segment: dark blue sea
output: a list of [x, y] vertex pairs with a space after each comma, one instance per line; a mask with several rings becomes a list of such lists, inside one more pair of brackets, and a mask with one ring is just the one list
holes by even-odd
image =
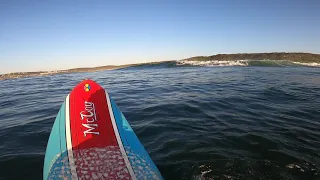
[[46, 145], [52, 126], [59, 109], [65, 98], [75, 85], [84, 79], [92, 79], [99, 83], [106, 89], [116, 102], [126, 117], [165, 179], [177, 180], [181, 179], [190, 180], [271, 180], [275, 179], [288, 180], [320, 180], [320, 68], [287, 66], [270, 67], [248, 66], [212, 67], [172, 66], [160, 65], [141, 66], [118, 70], [83, 73], [66, 74], [5, 80], [1, 81], [0, 100], [0, 179], [28, 179], [32, 180], [41, 179]]

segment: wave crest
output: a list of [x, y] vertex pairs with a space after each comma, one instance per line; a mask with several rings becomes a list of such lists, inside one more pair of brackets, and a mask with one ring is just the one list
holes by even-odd
[[209, 61], [178, 61], [176, 66], [183, 65], [200, 66], [248, 66], [248, 61], [246, 60], [227, 61], [211, 60]]
[[306, 63], [296, 62], [285, 60], [215, 60], [201, 61], [197, 61], [183, 60], [181, 61], [177, 61], [176, 66], [202, 66], [211, 67], [230, 66], [268, 66], [272, 67], [275, 66], [303, 66], [320, 67], [320, 63], [314, 63], [316, 62], [310, 63]]
[[316, 62], [310, 63], [306, 63], [296, 62], [292, 62], [298, 65], [306, 66], [319, 67], [320, 67], [320, 63], [314, 63]]

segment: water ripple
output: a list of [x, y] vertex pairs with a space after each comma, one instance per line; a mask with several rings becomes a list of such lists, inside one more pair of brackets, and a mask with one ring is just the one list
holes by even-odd
[[157, 68], [153, 67], [111, 71], [104, 71], [92, 73], [79, 73], [9, 80], [1, 81], [4, 88], [0, 93], [0, 120], [2, 124], [0, 128], [0, 164], [2, 171], [0, 179], [41, 179], [44, 155], [47, 141], [56, 115], [66, 96], [79, 81], [89, 78], [95, 80], [105, 88], [117, 103], [148, 152], [159, 168], [165, 179], [219, 179], [223, 180], [260, 179], [320, 179], [320, 73], [318, 68], [288, 67], [227, 67], [213, 68], [203, 67]]

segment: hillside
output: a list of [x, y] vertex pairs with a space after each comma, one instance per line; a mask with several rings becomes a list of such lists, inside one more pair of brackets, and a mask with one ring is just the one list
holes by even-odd
[[[209, 56], [199, 56], [183, 59], [183, 61], [206, 61], [215, 60], [221, 61], [244, 60], [285, 60], [303, 63], [320, 63], [320, 54], [302, 53], [288, 53], [281, 52], [277, 53], [250, 53], [228, 54], [220, 54]], [[130, 64], [117, 66], [113, 65], [101, 66], [97, 67], [79, 68], [70, 69], [64, 70], [50, 71], [28, 72], [24, 72], [12, 73], [0, 75], [0, 80], [7, 79], [27, 77], [38, 76], [42, 76], [56, 74], [70, 73], [85, 72], [91, 72], [107, 70], [119, 69], [128, 67], [139, 66], [152, 65], [167, 62], [172, 62], [170, 61], [162, 61], [160, 62], [152, 62], [146, 63]]]
[[200, 61], [219, 60], [223, 61], [234, 60], [287, 60], [296, 62], [307, 63], [311, 63], [315, 62], [316, 63], [320, 63], [320, 54], [302, 53], [286, 53], [280, 52], [282, 53], [249, 53], [229, 54], [220, 54], [209, 56], [198, 56], [185, 59], [183, 60], [190, 61]]
[[9, 79], [26, 77], [41, 76], [57, 74], [73, 73], [82, 72], [93, 72], [97, 71], [110, 70], [124, 68], [129, 66], [131, 65], [127, 65], [113, 66], [112, 65], [108, 66], [93, 67], [85, 68], [78, 68], [63, 70], [51, 71], [47, 71], [29, 72], [21, 72], [11, 73], [0, 75], [0, 80]]

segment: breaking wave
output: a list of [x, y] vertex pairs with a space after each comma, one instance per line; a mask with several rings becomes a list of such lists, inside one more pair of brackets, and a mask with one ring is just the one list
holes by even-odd
[[186, 60], [182, 61], [177, 61], [176, 65], [179, 66], [205, 66], [210, 67], [229, 66], [268, 66], [272, 67], [277, 66], [305, 66], [320, 67], [320, 63], [307, 63], [295, 62], [284, 60], [231, 60], [229, 61], [225, 60], [221, 60], [199, 61], [189, 61]]
[[197, 66], [206, 67], [213, 67], [244, 66], [248, 66], [269, 67], [299, 67], [303, 66], [312, 67], [320, 67], [320, 63], [306, 63], [296, 62], [285, 60], [219, 60], [197, 61], [183, 60], [180, 60], [176, 61], [169, 61], [152, 63], [138, 64], [140, 65], [131, 66], [123, 69], [151, 69], [166, 68], [187, 67], [199, 67]]
[[184, 66], [183, 65], [200, 66], [248, 66], [248, 61], [244, 60], [230, 61], [221, 61], [215, 60], [212, 60], [208, 61], [177, 61], [177, 62], [178, 67], [180, 65]]
[[306, 63], [296, 62], [292, 62], [298, 65], [308, 66], [319, 67], [320, 67], [320, 63]]

